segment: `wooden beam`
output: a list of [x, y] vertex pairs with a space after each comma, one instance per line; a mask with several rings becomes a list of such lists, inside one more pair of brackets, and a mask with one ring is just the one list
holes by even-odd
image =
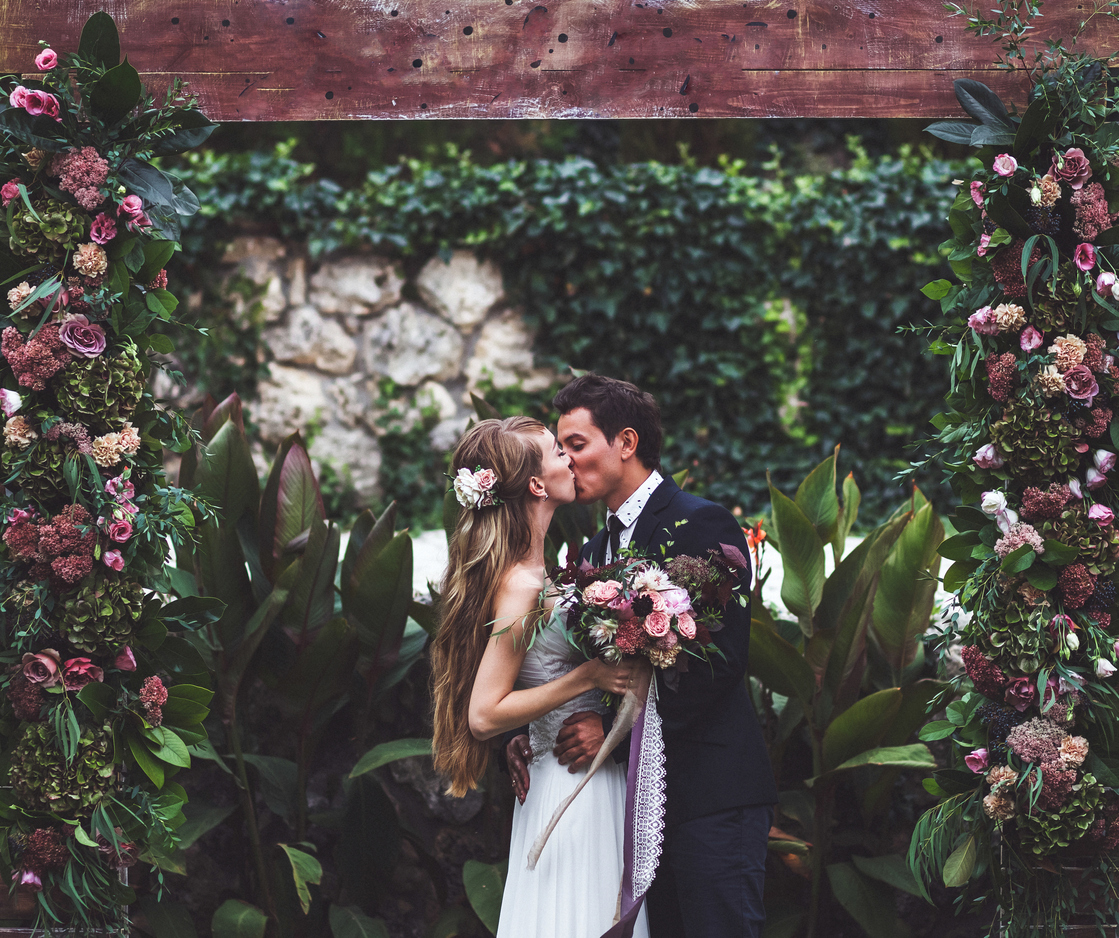
[[[977, 77], [1009, 100], [1025, 103], [1022, 81], [993, 67], [997, 45], [966, 35], [961, 17], [948, 17], [940, 0], [433, 0], [66, 0], [0, 0], [0, 72], [28, 72], [41, 38], [61, 49], [76, 49], [81, 26], [90, 14], [103, 8], [117, 20], [125, 52], [155, 90], [176, 74], [187, 79], [206, 113], [217, 121], [437, 118], [880, 117], [962, 117], [951, 90], [954, 78]], [[1038, 24], [1038, 37], [1070, 35], [1083, 11], [1071, 0], [1060, 0]], [[1101, 16], [1091, 23], [1080, 44], [1101, 54], [1119, 45], [1119, 30]]]

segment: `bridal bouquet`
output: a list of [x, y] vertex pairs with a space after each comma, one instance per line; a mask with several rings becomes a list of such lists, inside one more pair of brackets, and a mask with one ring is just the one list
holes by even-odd
[[707, 661], [712, 653], [720, 654], [710, 635], [721, 628], [720, 612], [736, 593], [739, 569], [747, 568], [745, 558], [733, 547], [724, 546], [722, 552], [710, 550], [707, 557], [677, 556], [660, 563], [635, 554], [600, 567], [572, 563], [552, 575], [561, 592], [559, 601], [566, 610], [567, 639], [589, 658], [598, 656], [609, 662], [620, 661], [625, 655], [647, 657], [657, 669], [686, 671], [688, 655]]

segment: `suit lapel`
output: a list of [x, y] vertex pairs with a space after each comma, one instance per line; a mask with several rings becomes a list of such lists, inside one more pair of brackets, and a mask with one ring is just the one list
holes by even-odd
[[661, 514], [666, 510], [675, 496], [681, 490], [672, 478], [666, 478], [652, 494], [638, 518], [630, 544], [646, 552], [652, 544], [655, 536], [662, 526]]

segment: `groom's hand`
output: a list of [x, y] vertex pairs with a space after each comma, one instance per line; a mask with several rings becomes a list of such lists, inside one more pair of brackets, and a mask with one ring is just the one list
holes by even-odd
[[580, 711], [564, 720], [563, 727], [558, 733], [554, 753], [561, 765], [570, 764], [569, 772], [574, 772], [590, 765], [604, 742], [605, 736], [601, 715], [592, 711]]
[[514, 793], [520, 804], [524, 804], [530, 784], [529, 777], [528, 762], [532, 754], [529, 736], [521, 734], [515, 737], [506, 745], [505, 754], [508, 768]]

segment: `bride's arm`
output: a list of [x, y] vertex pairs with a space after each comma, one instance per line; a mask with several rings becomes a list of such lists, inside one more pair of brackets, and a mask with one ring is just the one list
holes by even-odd
[[532, 611], [538, 609], [540, 584], [527, 577], [514, 575], [508, 579], [498, 596], [493, 631], [476, 675], [469, 706], [469, 723], [472, 734], [482, 741], [531, 722], [583, 693], [596, 688], [612, 693], [624, 694], [632, 667], [628, 662], [612, 667], [597, 659], [585, 662], [557, 679], [532, 688], [517, 690], [513, 689], [527, 650], [526, 617], [530, 626], [533, 620]]

